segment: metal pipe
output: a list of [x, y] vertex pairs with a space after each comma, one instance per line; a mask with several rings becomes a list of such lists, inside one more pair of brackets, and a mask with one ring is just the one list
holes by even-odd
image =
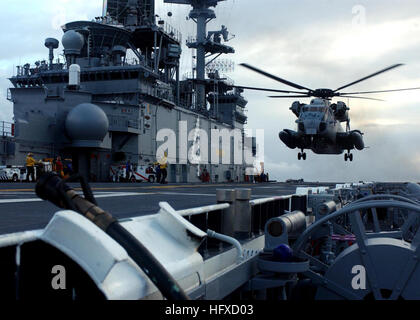
[[163, 35], [161, 35], [160, 40], [159, 47], [159, 51], [157, 59], [156, 73], [158, 73], [159, 69], [159, 67], [161, 56], [162, 49]]
[[279, 197], [267, 198], [251, 200], [250, 202], [251, 206], [255, 206], [264, 204], [276, 201], [283, 200], [291, 199], [293, 197], [291, 196], [283, 196]]
[[375, 195], [367, 196], [352, 202], [349, 204], [347, 205], [355, 205], [360, 203], [363, 202], [374, 200], [386, 199], [389, 198], [388, 202], [389, 201], [391, 201], [391, 199], [396, 200], [407, 202], [413, 204], [418, 205], [418, 202], [412, 200], [405, 197], [400, 196], [391, 194], [377, 194]]
[[235, 237], [242, 239], [246, 239], [250, 237], [252, 228], [252, 209], [250, 203], [251, 196], [252, 190], [250, 189], [236, 189], [235, 214], [234, 229], [235, 233]]
[[337, 205], [335, 201], [327, 201], [329, 202], [325, 202], [317, 207], [316, 210], [320, 215], [325, 215], [330, 214], [335, 211], [336, 211], [337, 207]]
[[234, 238], [224, 235], [217, 233], [216, 232], [209, 229], [207, 232], [208, 237], [212, 238], [228, 243], [232, 245], [237, 249], [238, 255], [238, 263], [244, 260], [243, 249], [239, 241]]
[[227, 203], [223, 204], [213, 205], [208, 206], [195, 208], [177, 211], [181, 216], [190, 216], [217, 211], [227, 209], [231, 206]]
[[236, 191], [232, 189], [218, 189], [216, 194], [217, 196], [217, 202], [220, 204], [227, 204], [230, 206], [223, 210], [222, 220], [222, 224], [220, 232], [226, 235], [230, 236], [234, 236], [235, 232], [234, 228], [235, 224]]
[[180, 106], [180, 70], [179, 61], [177, 62], [176, 73], [176, 97], [177, 105]]

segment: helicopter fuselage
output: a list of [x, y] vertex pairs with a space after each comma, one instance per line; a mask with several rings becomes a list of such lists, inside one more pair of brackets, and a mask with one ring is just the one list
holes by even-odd
[[317, 98], [312, 100], [309, 105], [303, 104], [296, 102], [292, 105], [291, 110], [298, 118], [296, 121], [297, 125], [297, 131], [285, 130], [280, 133], [280, 138], [289, 148], [293, 149], [297, 148], [302, 150], [309, 149], [318, 154], [329, 154], [336, 155], [341, 154], [345, 151], [356, 149], [360, 150], [364, 149], [364, 145], [361, 131], [351, 131], [348, 124], [346, 129], [342, 127], [342, 122], [349, 123], [347, 106], [342, 102], [335, 104], [331, 104], [330, 100]]

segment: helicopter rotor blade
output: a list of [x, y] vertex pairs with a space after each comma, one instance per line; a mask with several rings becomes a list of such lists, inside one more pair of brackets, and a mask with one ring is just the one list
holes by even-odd
[[340, 97], [354, 99], [359, 99], [370, 100], [384, 102], [385, 100], [378, 99], [374, 98], [362, 97], [349, 96], [345, 96], [341, 95]]
[[394, 65], [379, 71], [375, 73], [363, 78], [346, 85], [339, 88], [334, 91], [334, 92], [338, 92], [338, 91], [343, 89], [349, 87], [366, 80], [381, 74], [391, 70], [395, 68], [403, 66], [403, 64], [397, 64], [395, 65]]
[[269, 98], [304, 98], [311, 97], [311, 95], [292, 95], [288, 96], [269, 96]]
[[272, 92], [287, 93], [291, 93], [306, 94], [303, 92], [293, 91], [279, 90], [275, 89], [261, 88], [254, 87], [240, 86], [231, 86], [234, 88], [249, 90], [263, 91]]
[[344, 93], [340, 93], [340, 97], [342, 95], [351, 95], [368, 94], [381, 93], [396, 92], [405, 91], [416, 90], [420, 90], [420, 87], [416, 88], [412, 88], [402, 89], [388, 90], [376, 91], [362, 92]]
[[274, 80], [297, 89], [304, 90], [313, 91], [313, 90], [294, 83], [278, 77], [276, 76], [254, 67], [245, 63], [240, 64], [240, 65], [253, 71], [270, 78]]

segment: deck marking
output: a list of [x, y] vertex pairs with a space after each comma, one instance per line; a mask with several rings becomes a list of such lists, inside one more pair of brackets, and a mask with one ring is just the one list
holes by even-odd
[[[115, 187], [93, 187], [92, 190], [95, 191], [103, 191], [110, 190], [108, 191], [117, 190], [128, 190], [151, 189], [173, 189], [194, 188], [218, 187], [222, 188], [231, 187], [244, 187], [257, 186], [254, 184], [237, 184], [239, 185], [231, 184], [201, 184], [193, 185], [195, 184], [177, 185], [156, 185], [150, 184], [150, 186], [145, 185], [141, 186]], [[33, 192], [35, 188], [31, 189], [0, 189], [1, 192], [18, 192], [20, 191]], [[81, 188], [73, 188], [77, 191], [81, 191]], [[131, 184], [132, 185], [135, 183]]]
[[[119, 197], [123, 197], [138, 196], [153, 195], [157, 193], [107, 193], [109, 194], [104, 194], [96, 195], [95, 198], [104, 198]], [[0, 204], [17, 203], [40, 202], [45, 201], [39, 198], [29, 198], [27, 199], [0, 199]]]

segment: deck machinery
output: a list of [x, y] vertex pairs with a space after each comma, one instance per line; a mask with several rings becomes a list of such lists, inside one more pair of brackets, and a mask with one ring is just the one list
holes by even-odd
[[228, 40], [226, 26], [219, 32], [206, 32], [206, 24], [217, 16], [210, 8], [216, 6], [220, 0], [192, 1], [165, 0], [164, 2], [191, 5], [193, 9], [189, 17], [197, 23], [197, 37], [187, 43], [188, 48], [197, 49], [197, 62], [193, 76], [184, 80], [180, 79], [180, 60], [182, 48], [182, 35], [155, 14], [155, 0], [109, 0], [104, 3], [103, 16], [90, 21], [77, 21], [64, 24], [62, 42], [65, 60], [55, 59], [54, 52], [59, 46], [59, 40], [47, 38], [45, 44], [49, 51], [49, 61], [37, 61], [34, 66], [27, 64], [17, 67], [17, 74], [10, 79], [13, 86], [9, 91], [8, 99], [13, 102], [15, 125], [15, 157], [8, 157], [8, 164], [22, 164], [30, 151], [39, 159], [60, 156], [67, 158], [72, 157], [75, 169], [88, 171], [91, 180], [108, 181], [111, 165], [124, 164], [129, 160], [134, 165], [148, 165], [156, 161], [156, 152], [161, 142], [156, 139], [160, 129], [171, 129], [176, 133], [178, 147], [176, 157], [169, 158], [169, 182], [197, 182], [200, 170], [206, 169], [214, 182], [245, 180], [245, 165], [235, 163], [215, 165], [189, 165], [179, 148], [181, 138], [178, 133], [181, 121], [187, 122], [187, 132], [196, 129], [202, 129], [210, 135], [210, 129], [240, 129], [245, 141], [244, 126], [247, 121], [245, 110], [247, 103], [240, 90], [216, 71], [206, 76], [206, 65], [222, 54], [235, 53], [234, 49], [223, 43]]
[[84, 199], [55, 175], [46, 175], [36, 186], [37, 195], [61, 207], [45, 229], [0, 236], [0, 280], [3, 285], [0, 297], [7, 300], [20, 299], [24, 300], [51, 299], [79, 300], [126, 299], [131, 300], [190, 299], [239, 301], [244, 300], [420, 300], [419, 282], [420, 278], [419, 251], [420, 245], [420, 186], [414, 183], [404, 184], [361, 183], [339, 185], [328, 187], [299, 187], [293, 195], [251, 200], [251, 189], [217, 189], [217, 204], [177, 211], [165, 202], [160, 203], [160, 210], [155, 214], [134, 217], [118, 221], [94, 204], [96, 200], [87, 185], [82, 185]]

